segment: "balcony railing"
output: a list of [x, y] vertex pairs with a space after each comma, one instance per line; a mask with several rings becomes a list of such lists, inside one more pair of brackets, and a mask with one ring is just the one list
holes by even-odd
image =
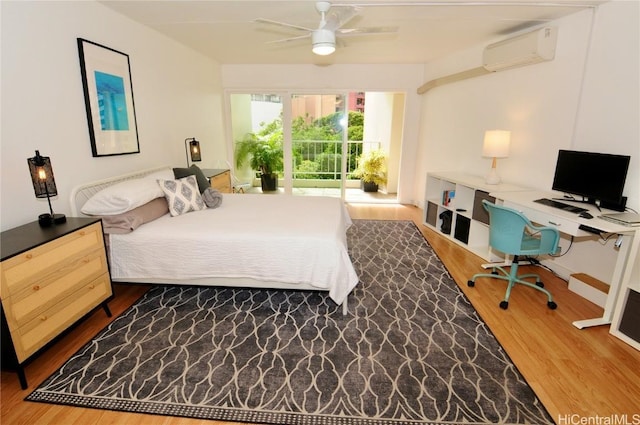
[[[342, 142], [338, 141], [294, 140], [292, 144], [293, 152], [293, 180], [320, 180], [341, 181], [342, 154]], [[357, 159], [362, 153], [366, 145], [367, 149], [378, 149], [380, 146], [380, 142], [361, 141], [347, 141], [347, 179], [357, 166]]]

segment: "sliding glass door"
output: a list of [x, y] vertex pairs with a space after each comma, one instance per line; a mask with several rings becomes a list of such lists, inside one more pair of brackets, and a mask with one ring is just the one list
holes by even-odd
[[[404, 94], [383, 92], [301, 93], [283, 91], [266, 93], [233, 93], [228, 96], [230, 114], [231, 152], [231, 166], [235, 185], [241, 183], [249, 193], [282, 193], [310, 196], [318, 195], [340, 197], [350, 202], [395, 202], [404, 115]], [[382, 152], [384, 159], [384, 182], [372, 192], [363, 191], [363, 179], [354, 174], [360, 157], [371, 153]]]

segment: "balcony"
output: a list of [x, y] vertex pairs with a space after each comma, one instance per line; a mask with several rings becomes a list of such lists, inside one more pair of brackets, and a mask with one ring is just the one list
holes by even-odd
[[[342, 142], [338, 141], [297, 140], [293, 142], [293, 194], [303, 196], [324, 196], [341, 197], [341, 189]], [[348, 178], [357, 165], [357, 157], [362, 154], [363, 149], [377, 149], [381, 146], [379, 142], [356, 141], [349, 141], [347, 147], [347, 179], [345, 183], [345, 201], [350, 202], [393, 203], [397, 202], [396, 194], [390, 194], [380, 191], [374, 193], [370, 192], [364, 192], [360, 187], [360, 179]], [[259, 179], [254, 179], [252, 187], [245, 191], [248, 193], [262, 193]], [[279, 189], [275, 194], [284, 192], [282, 179], [279, 183]]]

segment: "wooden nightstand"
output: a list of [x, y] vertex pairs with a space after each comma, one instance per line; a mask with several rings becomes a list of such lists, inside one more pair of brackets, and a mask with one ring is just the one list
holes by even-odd
[[226, 169], [202, 169], [204, 175], [209, 179], [211, 187], [217, 190], [222, 193], [232, 193], [231, 176], [230, 170]]
[[113, 295], [100, 219], [68, 217], [66, 223], [41, 228], [37, 221], [1, 233], [0, 294], [1, 302], [2, 350], [2, 365], [17, 371], [23, 390], [28, 386], [23, 366], [28, 359], [76, 322], [101, 305], [108, 316], [112, 316], [106, 301]]

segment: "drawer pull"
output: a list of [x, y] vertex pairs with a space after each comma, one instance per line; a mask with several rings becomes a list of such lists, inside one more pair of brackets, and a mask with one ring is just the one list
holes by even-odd
[[40, 290], [40, 286], [38, 285], [34, 285], [32, 289], [35, 291], [36, 291]]
[[90, 284], [89, 287], [89, 289], [94, 289], [95, 288], [95, 284]]
[[33, 254], [29, 253], [25, 255], [25, 258], [30, 259], [34, 258], [33, 257]]
[[548, 221], [549, 224], [556, 226], [561, 226], [561, 224], [560, 223], [556, 223], [552, 221]]
[[44, 315], [40, 317], [40, 320], [44, 322], [45, 321], [49, 318], [45, 315]]

